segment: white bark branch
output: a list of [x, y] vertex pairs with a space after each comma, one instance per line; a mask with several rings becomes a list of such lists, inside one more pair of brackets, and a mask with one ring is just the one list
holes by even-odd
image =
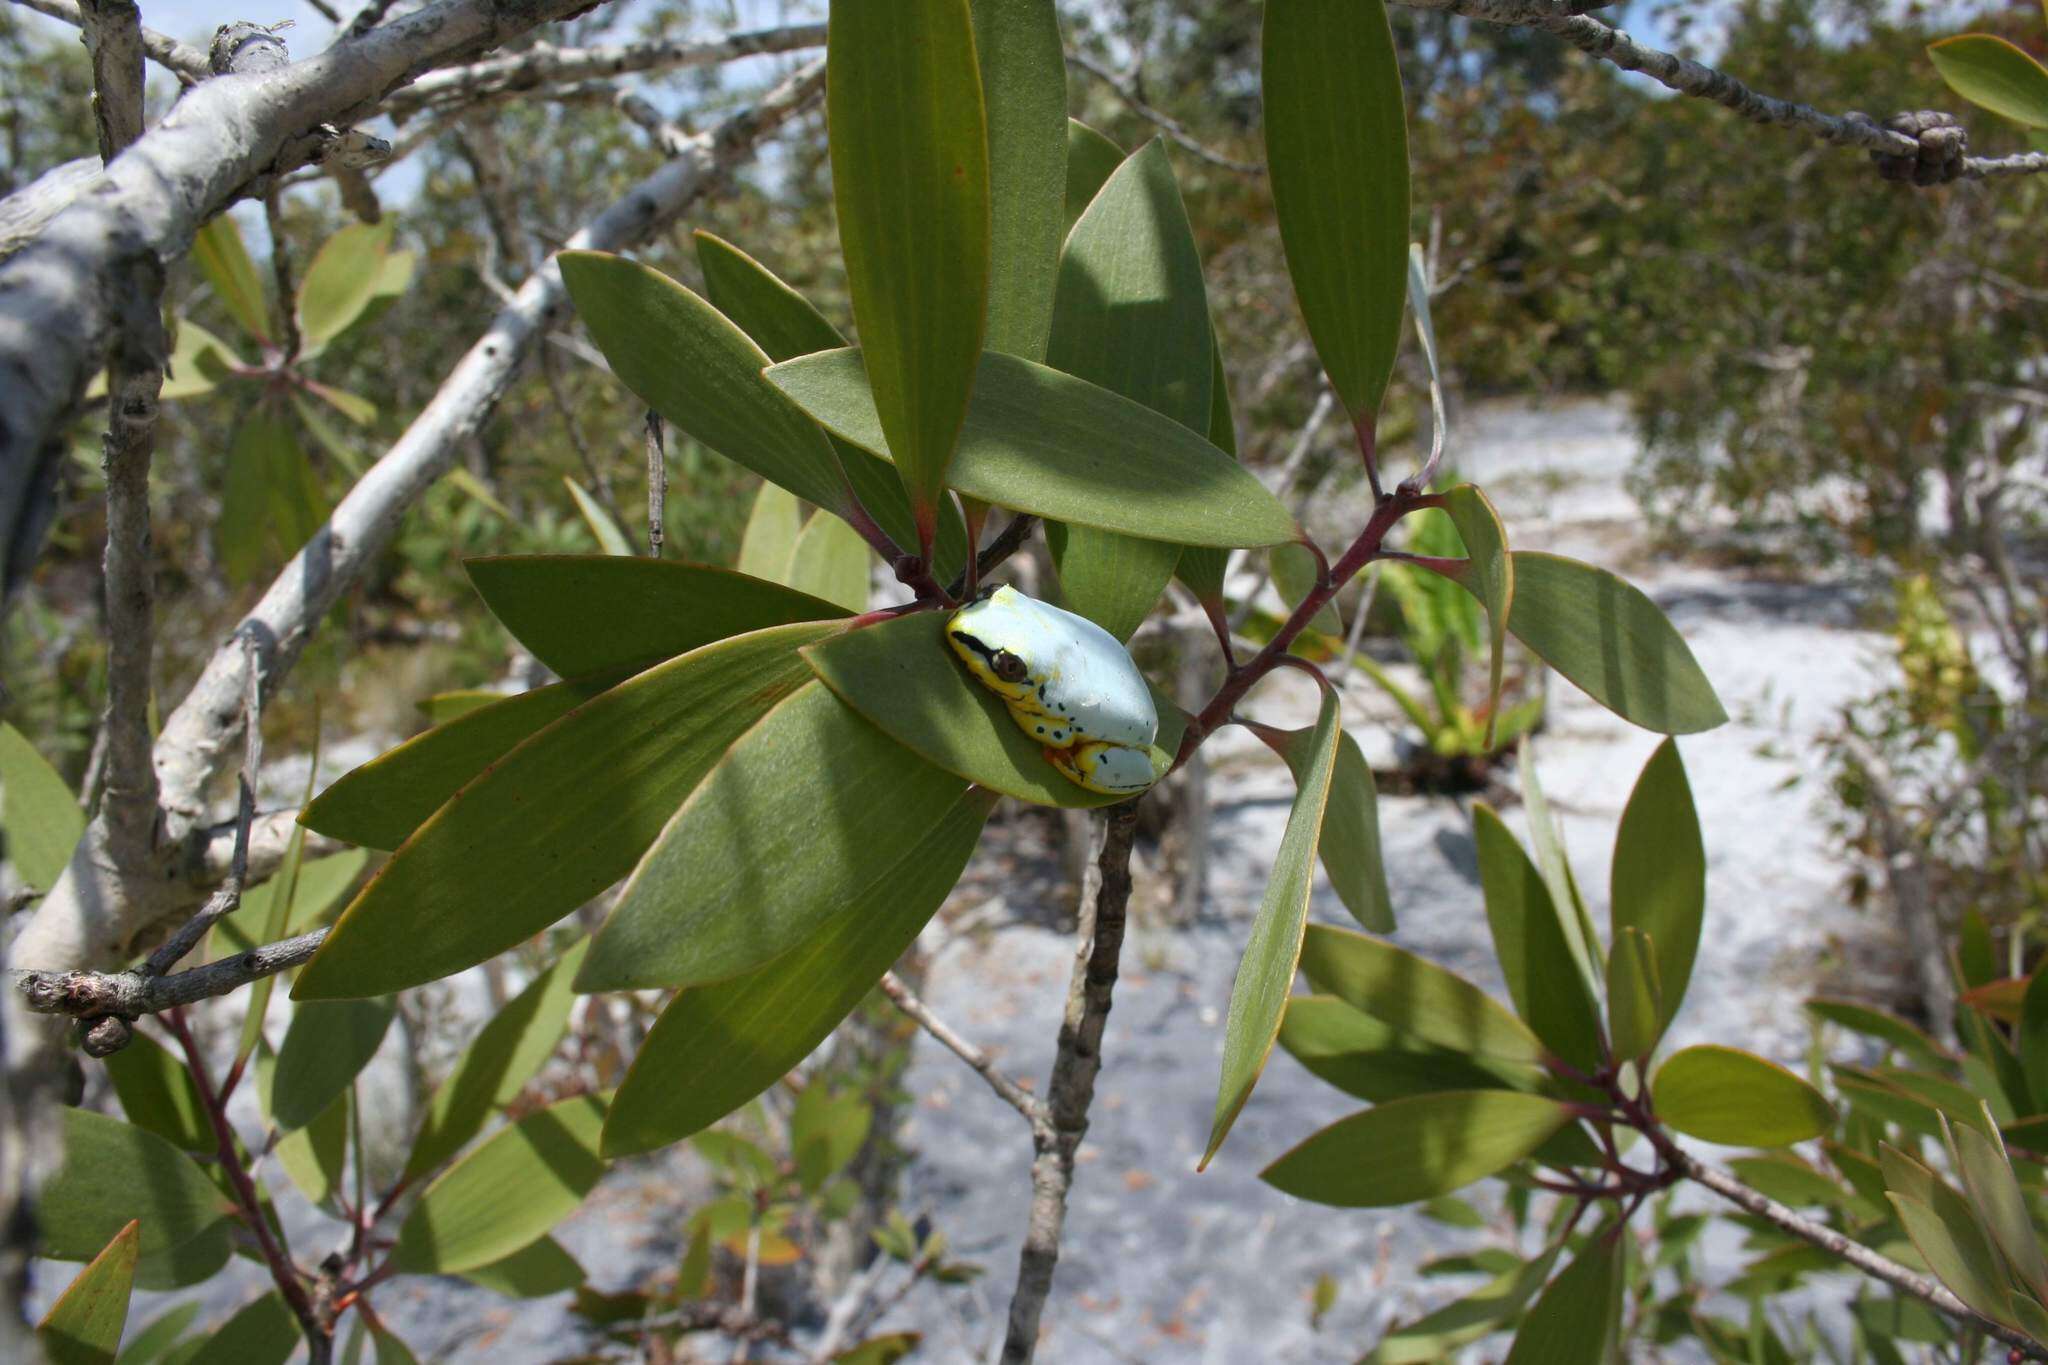
[[[140, 31], [142, 49], [149, 58], [189, 83], [205, 80], [212, 74], [206, 54], [198, 49], [144, 26]], [[84, 27], [84, 19], [77, 0], [13, 0], [14, 3], [76, 27]]]

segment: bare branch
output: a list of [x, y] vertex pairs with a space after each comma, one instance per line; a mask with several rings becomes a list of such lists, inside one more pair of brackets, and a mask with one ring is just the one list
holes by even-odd
[[144, 54], [139, 9], [133, 0], [82, 0], [80, 15], [92, 68], [94, 115], [102, 161], [109, 161], [142, 135], [143, 121]]
[[385, 100], [384, 111], [401, 120], [430, 107], [457, 104], [509, 92], [621, 75], [717, 65], [754, 55], [780, 53], [824, 46], [826, 34], [825, 24], [808, 24], [734, 33], [715, 41], [694, 43], [664, 40], [573, 48], [538, 43], [524, 51], [428, 75]]
[[1066, 56], [1069, 63], [1099, 80], [1121, 99], [1134, 113], [1157, 127], [1173, 142], [1208, 164], [1240, 174], [1263, 175], [1266, 169], [1263, 163], [1239, 161], [1215, 151], [1199, 141], [1177, 120], [1146, 102], [1133, 84], [1084, 53], [1070, 50]]
[[2016, 1359], [2048, 1360], [2048, 1353], [2025, 1335], [1976, 1313], [1938, 1282], [1911, 1270], [1831, 1228], [1808, 1219], [1718, 1169], [1706, 1165], [1665, 1139], [1658, 1142], [1661, 1153], [1686, 1177], [1775, 1226], [1843, 1260], [1860, 1271], [2007, 1345]]
[[647, 515], [649, 558], [661, 558], [665, 532], [665, 508], [667, 481], [664, 423], [660, 413], [650, 407], [644, 417], [647, 467]]
[[[212, 73], [205, 53], [194, 47], [143, 26], [139, 31], [143, 51], [153, 61], [176, 74], [188, 84], [207, 79]], [[82, 29], [86, 21], [77, 0], [12, 0], [17, 4]]]
[[958, 1057], [985, 1080], [997, 1095], [1035, 1125], [1049, 1119], [1044, 1104], [998, 1068], [985, 1051], [965, 1039], [940, 1018], [892, 971], [881, 977], [878, 988], [907, 1016]]
[[1033, 1196], [1000, 1360], [1006, 1365], [1021, 1365], [1034, 1359], [1042, 1313], [1056, 1267], [1076, 1153], [1088, 1127], [1088, 1112], [1101, 1062], [1100, 1047], [1117, 977], [1131, 883], [1130, 858], [1136, 830], [1138, 801], [1134, 799], [1110, 808], [1105, 815], [1101, 847], [1095, 862], [1096, 884], [1094, 896], [1085, 898], [1074, 967], [1045, 1106], [1049, 1122], [1034, 1125]]
[[330, 930], [325, 927], [167, 976], [139, 971], [108, 973], [17, 971], [12, 974], [29, 1011], [83, 1018], [111, 1015], [133, 1018], [220, 996], [310, 960]]

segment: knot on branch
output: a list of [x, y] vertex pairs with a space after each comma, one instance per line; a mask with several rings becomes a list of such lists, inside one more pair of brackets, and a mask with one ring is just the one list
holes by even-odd
[[108, 1015], [89, 1021], [81, 1021], [81, 1045], [86, 1054], [97, 1059], [104, 1059], [126, 1048], [135, 1036], [131, 1020], [117, 1015]]
[[291, 21], [272, 26], [265, 26], [246, 21], [236, 21], [217, 28], [209, 50], [209, 66], [215, 75], [264, 73], [281, 69], [291, 63], [285, 41], [276, 34]]
[[1967, 149], [1967, 133], [1954, 116], [1938, 110], [1897, 113], [1880, 125], [1886, 130], [1913, 139], [1918, 145], [1913, 154], [1870, 153], [1882, 178], [1923, 187], [1951, 183], [1963, 174]]
[[88, 1016], [105, 1011], [113, 1005], [116, 995], [105, 976], [87, 972], [26, 972], [19, 982], [27, 1005], [31, 1012]]

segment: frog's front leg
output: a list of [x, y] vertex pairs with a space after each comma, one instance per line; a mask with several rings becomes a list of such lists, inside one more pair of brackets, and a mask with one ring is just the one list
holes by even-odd
[[1053, 715], [1011, 701], [1007, 706], [1010, 715], [1024, 733], [1044, 745], [1048, 751], [1064, 750], [1075, 740], [1071, 724], [1064, 717]]
[[1046, 747], [1044, 757], [1072, 781], [1089, 790], [1107, 794], [1134, 794], [1150, 787], [1159, 776], [1149, 751], [1101, 741], [1083, 741], [1066, 748]]

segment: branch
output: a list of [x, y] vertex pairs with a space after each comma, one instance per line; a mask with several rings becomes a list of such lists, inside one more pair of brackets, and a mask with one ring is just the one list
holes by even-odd
[[1095, 864], [1098, 880], [1094, 896], [1085, 902], [1076, 958], [1045, 1106], [1049, 1122], [1034, 1124], [1033, 1195], [1001, 1357], [1002, 1365], [1024, 1365], [1035, 1356], [1041, 1315], [1056, 1267], [1076, 1152], [1086, 1132], [1095, 1082], [1101, 1063], [1100, 1047], [1117, 977], [1131, 883], [1130, 858], [1136, 830], [1138, 799], [1112, 806], [1106, 813], [1102, 845]]
[[985, 1051], [965, 1039], [940, 1018], [892, 971], [884, 974], [878, 986], [902, 1012], [963, 1061], [986, 1081], [997, 1095], [1035, 1125], [1048, 1118], [1044, 1104], [998, 1068]]
[[121, 320], [122, 292], [107, 287], [121, 272], [157, 268], [183, 253], [202, 224], [268, 177], [321, 158], [348, 124], [421, 69], [466, 58], [550, 20], [588, 7], [588, 0], [531, 0], [519, 5], [487, 0], [436, 0], [413, 13], [277, 72], [201, 82], [46, 225], [37, 237], [0, 263], [0, 546], [0, 598], [23, 582], [39, 551], [50, 510], [45, 495], [64, 450], [64, 431]]
[[421, 110], [545, 86], [620, 75], [716, 65], [752, 56], [824, 46], [827, 26], [819, 23], [733, 33], [715, 41], [694, 43], [664, 40], [573, 48], [538, 43], [525, 51], [431, 74], [386, 99], [382, 110], [401, 122]]
[[1705, 1165], [1659, 1134], [1653, 1136], [1662, 1154], [1681, 1174], [1777, 1227], [1849, 1263], [1858, 1270], [2009, 1346], [2017, 1359], [2048, 1360], [2048, 1352], [2029, 1337], [1975, 1312], [1939, 1283], [1913, 1271], [1833, 1229], [1810, 1220], [1720, 1170]]
[[[206, 54], [197, 48], [145, 27], [139, 29], [141, 47], [147, 57], [190, 84], [208, 79], [212, 74]], [[77, 0], [12, 0], [17, 4], [75, 27], [84, 28], [86, 21]]]
[[308, 962], [330, 931], [324, 927], [174, 974], [152, 975], [140, 970], [113, 973], [16, 971], [11, 974], [30, 1011], [84, 1019], [104, 1015], [140, 1017], [230, 993], [263, 978]]
[[[1733, 77], [1698, 62], [1639, 43], [1626, 32], [1581, 12], [1575, 0], [1394, 0], [1407, 8], [1454, 13], [1463, 17], [1504, 26], [1534, 28], [1551, 34], [1591, 56], [1627, 71], [1643, 74], [1677, 93], [1718, 103], [1751, 123], [1794, 128], [1832, 144], [1864, 149], [1883, 161], [1914, 161], [1922, 155], [1921, 138], [1889, 128], [1860, 113], [1838, 115], [1760, 93]], [[1986, 178], [2048, 171], [2048, 154], [2030, 153], [2000, 158], [1960, 157], [1954, 173], [1964, 178]]]
[[102, 161], [107, 162], [140, 137], [143, 127], [144, 52], [139, 10], [134, 0], [84, 0], [79, 10], [92, 69], [94, 115]]
[[[406, 432], [336, 507], [327, 524], [295, 555], [234, 633], [255, 642], [254, 664], [268, 693], [275, 690], [334, 603], [377, 561], [408, 508], [453, 462], [463, 442], [486, 421], [529, 353], [566, 305], [560, 274], [551, 260], [535, 271], [460, 362]], [[129, 884], [81, 854], [35, 911], [10, 950], [15, 964], [54, 970], [94, 968], [118, 961], [155, 925], [190, 910], [198, 898], [187, 883]], [[750, 154], [760, 140], [822, 93], [822, 64], [818, 62], [698, 137], [689, 154], [668, 162], [574, 235], [568, 247], [619, 251], [658, 233]], [[185, 699], [167, 718], [154, 750], [164, 807], [172, 825], [194, 825], [202, 818], [211, 784], [225, 769], [241, 729], [241, 702], [252, 663], [236, 637], [216, 651]], [[371, 42], [412, 21], [409, 17], [372, 31]]]
[[1066, 57], [1069, 63], [1099, 80], [1121, 99], [1138, 116], [1156, 126], [1173, 142], [1208, 164], [1240, 174], [1263, 175], [1266, 170], [1264, 163], [1239, 161], [1209, 148], [1189, 133], [1183, 124], [1145, 101], [1133, 83], [1121, 77], [1084, 53], [1069, 50]]

